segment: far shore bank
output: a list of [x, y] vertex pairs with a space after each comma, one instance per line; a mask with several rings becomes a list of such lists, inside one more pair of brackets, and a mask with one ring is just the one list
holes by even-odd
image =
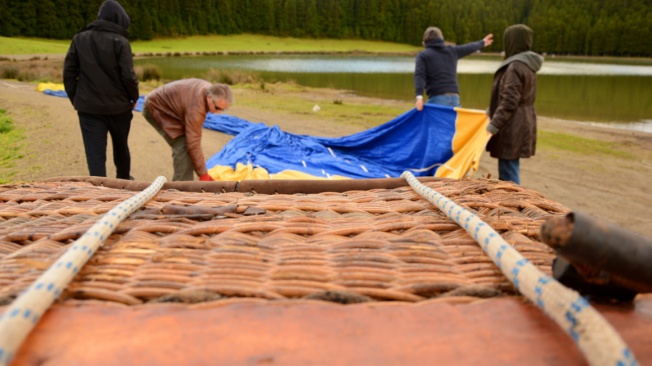
[[[131, 40], [132, 50], [136, 58], [217, 55], [311, 54], [374, 55], [401, 55], [414, 56], [423, 48], [419, 45], [357, 39], [329, 39], [295, 38], [243, 33], [227, 35], [200, 35], [171, 38], [155, 38], [147, 41], [139, 40]], [[72, 39], [51, 39], [20, 37], [0, 37], [0, 59], [21, 61], [35, 58], [53, 60], [63, 60]], [[652, 65], [652, 57], [640, 57], [592, 56], [542, 53], [548, 59], [561, 59], [569, 61], [591, 60], [597, 62], [610, 62], [635, 65]], [[495, 58], [501, 56], [501, 50], [491, 47], [483, 50], [477, 55]]]
[[[178, 51], [162, 52], [148, 52], [134, 53], [134, 58], [165, 57], [196, 56], [215, 56], [250, 55], [348, 55], [393, 56], [416, 56], [418, 52], [379, 52], [360, 50], [352, 51], [198, 51], [194, 52], [186, 51], [182, 52]], [[58, 53], [56, 54], [0, 54], [0, 60], [20, 61], [43, 60], [64, 60], [66, 55]], [[500, 57], [500, 53], [482, 53], [474, 56]]]
[[[156, 52], [134, 52], [134, 58], [165, 57], [196, 56], [218, 56], [241, 55], [366, 55], [389, 56], [415, 56], [420, 50], [412, 51], [385, 51], [381, 52], [365, 50], [333, 51], [323, 51], [319, 50], [303, 51], [299, 50], [293, 51], [260, 51], [250, 50], [246, 51], [228, 50], [222, 51], [178, 51]], [[544, 54], [544, 57], [549, 60], [579, 61], [612, 62], [621, 64], [623, 63], [635, 65], [652, 65], [652, 58], [638, 57], [589, 56], [577, 55], [564, 55]], [[46, 60], [65, 60], [66, 53], [30, 53], [28, 54], [0, 54], [0, 61], [4, 60], [15, 61]], [[497, 59], [502, 58], [502, 52], [489, 52], [483, 51], [471, 56], [474, 57], [484, 57]]]

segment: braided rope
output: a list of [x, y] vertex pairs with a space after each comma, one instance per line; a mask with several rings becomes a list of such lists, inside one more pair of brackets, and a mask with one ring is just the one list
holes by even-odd
[[583, 298], [575, 291], [565, 287], [553, 278], [543, 273], [524, 257], [487, 224], [475, 215], [455, 203], [451, 200], [421, 183], [409, 172], [404, 172], [402, 176], [417, 193], [439, 208], [443, 212], [467, 231], [522, 294], [538, 306], [562, 328], [566, 331], [577, 344], [591, 365], [638, 365], [633, 353], [613, 327]]
[[0, 365], [8, 365], [19, 347], [48, 308], [52, 304], [82, 267], [118, 226], [126, 218], [157, 194], [167, 179], [161, 176], [156, 179], [148, 188], [115, 207], [107, 213], [90, 228], [82, 237], [75, 241], [57, 261], [22, 293], [0, 316]]

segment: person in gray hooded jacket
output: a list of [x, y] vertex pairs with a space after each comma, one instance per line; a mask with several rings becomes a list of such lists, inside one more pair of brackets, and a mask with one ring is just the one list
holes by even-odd
[[525, 25], [517, 24], [507, 28], [504, 33], [505, 58], [494, 75], [489, 112], [490, 122], [487, 127], [487, 131], [492, 135], [485, 149], [490, 152], [490, 156], [498, 159], [499, 179], [520, 184], [520, 158], [528, 158], [535, 154], [537, 130], [537, 119], [534, 106], [537, 88], [536, 74], [541, 68], [544, 58], [531, 50], [533, 39], [533, 31]]
[[130, 45], [127, 39], [130, 18], [120, 4], [114, 0], [106, 0], [100, 7], [97, 19], [85, 27], [74, 36], [64, 62], [63, 78], [66, 92], [78, 114], [90, 176], [106, 176], [106, 163], [107, 133], [111, 135], [113, 150], [113, 158], [117, 173], [117, 178], [130, 179], [131, 158], [128, 143], [128, 137], [133, 116], [132, 111], [135, 107], [139, 97], [138, 80], [133, 68], [133, 57]]

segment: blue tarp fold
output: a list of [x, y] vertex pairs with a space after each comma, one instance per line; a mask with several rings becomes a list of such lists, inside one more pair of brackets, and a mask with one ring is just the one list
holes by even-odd
[[351, 135], [337, 138], [317, 137], [287, 133], [280, 130], [277, 126], [269, 127], [261, 123], [252, 123], [233, 116], [208, 114], [203, 127], [237, 136], [227, 146], [207, 161], [208, 170], [217, 165], [235, 167], [237, 163], [251, 164], [255, 167], [263, 167], [271, 174], [287, 170], [294, 170], [325, 178], [336, 175], [353, 178], [399, 177], [403, 171], [409, 170], [420, 176], [435, 174], [437, 167], [450, 159], [453, 155], [452, 139], [456, 131], [457, 112], [453, 108], [441, 106], [427, 106], [422, 113], [412, 110], [380, 126]]
[[[237, 136], [206, 163], [208, 170], [218, 166], [236, 168], [238, 163], [264, 169], [270, 174], [295, 171], [309, 174], [315, 177], [329, 178], [336, 176], [352, 178], [368, 178], [399, 177], [406, 169], [418, 176], [436, 176], [460, 178], [477, 168], [481, 152], [488, 138], [484, 129], [488, 121], [484, 112], [426, 104], [423, 111], [411, 110], [384, 124], [352, 135], [334, 138], [301, 135], [284, 132], [277, 126], [269, 127], [262, 123], [253, 123], [233, 116], [208, 114], [203, 127]], [[62, 87], [55, 90], [45, 89], [44, 94], [67, 97]], [[145, 96], [141, 96], [134, 111], [142, 111]]]

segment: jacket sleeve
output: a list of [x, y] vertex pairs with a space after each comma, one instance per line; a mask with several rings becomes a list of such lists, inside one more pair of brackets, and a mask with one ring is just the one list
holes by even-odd
[[207, 172], [204, 156], [201, 146], [202, 132], [203, 124], [207, 115], [200, 112], [200, 108], [205, 109], [203, 104], [200, 106], [193, 106], [187, 110], [185, 124], [186, 147], [193, 163], [194, 169], [198, 176], [206, 174]]
[[120, 70], [120, 79], [123, 87], [132, 102], [136, 102], [139, 97], [138, 80], [133, 67], [133, 54], [129, 42], [125, 39], [117, 39], [118, 44], [116, 52], [118, 59], [118, 63]]
[[458, 46], [455, 47], [456, 52], [458, 58], [462, 58], [484, 48], [484, 40], [480, 40], [480, 41], [473, 42]]
[[76, 91], [79, 74], [79, 61], [74, 40], [73, 40], [67, 53], [64, 62], [63, 77], [64, 87], [68, 97], [73, 105]]
[[418, 54], [416, 58], [415, 65], [414, 80], [415, 92], [415, 96], [424, 95], [424, 90], [426, 82], [426, 67], [424, 59], [421, 54]]
[[522, 77], [517, 71], [516, 63], [513, 63], [508, 66], [498, 91], [499, 95], [497, 108], [491, 117], [491, 122], [487, 129], [491, 132], [495, 134], [507, 124], [510, 122], [513, 115], [520, 103], [524, 86]]

